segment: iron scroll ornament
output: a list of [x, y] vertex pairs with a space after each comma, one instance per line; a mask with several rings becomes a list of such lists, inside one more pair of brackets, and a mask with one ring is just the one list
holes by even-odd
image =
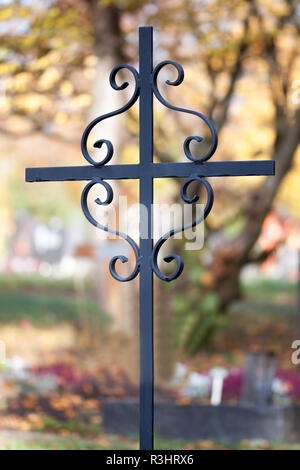
[[[173, 229], [164, 234], [156, 243], [153, 248], [151, 260], [152, 269], [159, 278], [169, 282], [179, 277], [183, 270], [184, 263], [181, 257], [175, 254], [170, 254], [162, 259], [168, 263], [175, 261], [176, 265], [175, 271], [168, 276], [163, 274], [158, 265], [158, 257], [160, 249], [168, 239], [178, 233], [194, 227], [205, 220], [211, 210], [214, 199], [213, 189], [206, 179], [197, 174], [193, 174], [184, 181], [181, 187], [181, 197], [184, 202], [190, 204], [199, 201], [199, 195], [187, 196], [187, 190], [192, 181], [198, 181], [203, 185], [206, 191], [206, 203], [202, 214], [189, 223]], [[101, 148], [104, 144], [106, 148], [106, 155], [99, 163], [88, 153], [88, 139], [94, 127], [104, 120], [122, 113], [130, 109], [138, 99], [140, 94], [140, 79], [139, 74], [135, 68], [126, 64], [121, 64], [112, 69], [109, 80], [111, 87], [117, 91], [124, 90], [130, 84], [126, 81], [118, 85], [115, 80], [119, 70], [125, 69], [131, 72], [135, 81], [135, 88], [128, 102], [121, 108], [95, 118], [86, 128], [81, 139], [81, 149], [84, 157], [91, 164], [97, 167], [103, 166], [111, 160], [114, 150], [112, 142], [105, 139], [98, 140], [94, 143], [93, 148]], [[130, 260], [124, 255], [115, 256], [110, 260], [109, 269], [112, 277], [121, 282], [126, 282], [135, 278], [140, 270], [140, 250], [135, 241], [127, 234], [100, 224], [92, 215], [88, 206], [88, 196], [91, 188], [97, 184], [101, 185], [106, 191], [106, 198], [102, 200], [98, 198], [93, 202], [99, 205], [109, 205], [113, 199], [113, 191], [109, 183], [100, 178], [94, 178], [83, 189], [81, 200], [81, 204], [84, 215], [95, 227], [123, 238], [132, 248], [135, 258], [135, 265], [131, 273], [125, 277], [120, 276], [116, 270], [117, 260], [126, 263]], [[163, 97], [158, 88], [157, 79], [162, 68], [169, 65], [175, 67], [178, 76], [174, 81], [166, 80], [166, 85], [179, 86], [184, 80], [184, 71], [181, 65], [174, 61], [166, 60], [158, 64], [154, 69], [151, 76], [153, 93], [160, 102], [169, 109], [194, 115], [200, 118], [207, 125], [211, 135], [211, 143], [209, 149], [205, 155], [199, 158], [193, 156], [190, 149], [190, 144], [193, 140], [200, 143], [205, 139], [200, 136], [188, 136], [185, 140], [183, 146], [185, 156], [190, 160], [200, 165], [212, 157], [217, 147], [218, 138], [214, 125], [206, 116], [201, 113], [172, 105]]]
[[200, 143], [204, 140], [203, 137], [197, 136], [191, 136], [187, 137], [183, 145], [185, 155], [188, 159], [197, 163], [201, 163], [209, 160], [216, 150], [218, 142], [218, 138], [216, 130], [213, 124], [206, 116], [199, 112], [178, 107], [171, 104], [162, 96], [158, 88], [157, 83], [158, 75], [162, 68], [169, 65], [175, 67], [177, 74], [177, 78], [172, 81], [168, 80], [164, 81], [167, 85], [176, 86], [180, 85], [184, 79], [184, 71], [181, 65], [174, 61], [166, 60], [158, 64], [154, 69], [152, 76], [152, 85], [153, 91], [157, 99], [166, 107], [172, 110], [194, 115], [198, 117], [205, 122], [209, 129], [211, 134], [211, 144], [207, 153], [200, 158], [197, 158], [192, 155], [190, 148], [191, 141], [194, 140]]
[[125, 80], [121, 85], [117, 85], [116, 80], [117, 73], [121, 70], [126, 69], [131, 72], [135, 80], [135, 89], [129, 101], [122, 107], [116, 110], [98, 117], [91, 121], [86, 128], [83, 133], [81, 141], [81, 148], [84, 158], [91, 164], [97, 166], [102, 166], [109, 162], [113, 155], [113, 145], [109, 140], [103, 139], [97, 140], [94, 144], [94, 148], [101, 148], [104, 143], [107, 148], [106, 156], [99, 162], [95, 161], [88, 152], [87, 144], [88, 146], [88, 138], [94, 127], [102, 121], [114, 116], [121, 114], [130, 109], [134, 105], [138, 98], [140, 93], [140, 83], [139, 74], [135, 68], [126, 64], [120, 64], [112, 69], [109, 79], [112, 88], [117, 91], [123, 90], [128, 87], [129, 83]]
[[88, 221], [96, 227], [120, 237], [127, 241], [133, 250], [136, 262], [131, 274], [126, 277], [123, 277], [118, 274], [116, 270], [116, 263], [118, 260], [124, 263], [128, 262], [128, 258], [123, 255], [117, 255], [112, 258], [109, 265], [109, 269], [112, 277], [121, 282], [126, 282], [135, 278], [139, 272], [140, 268], [140, 255], [139, 248], [133, 239], [128, 235], [122, 232], [105, 226], [97, 222], [97, 220], [93, 217], [88, 208], [88, 195], [93, 186], [98, 184], [105, 188], [106, 192], [106, 199], [102, 200], [98, 198], [93, 202], [99, 205], [107, 205], [111, 203], [113, 199], [113, 191], [111, 186], [105, 181], [100, 178], [93, 178], [85, 187], [82, 192], [81, 203], [82, 209]]
[[177, 233], [182, 232], [188, 229], [193, 228], [204, 220], [210, 212], [214, 201], [214, 194], [211, 185], [203, 178], [197, 175], [192, 175], [184, 181], [181, 187], [181, 198], [188, 204], [194, 203], [199, 200], [199, 196], [195, 195], [192, 197], [187, 196], [187, 187], [194, 181], [198, 181], [204, 185], [207, 196], [206, 204], [202, 213], [188, 224], [182, 226], [171, 230], [162, 236], [156, 243], [153, 249], [152, 258], [152, 268], [155, 273], [160, 279], [168, 282], [174, 280], [179, 277], [183, 270], [184, 266], [183, 259], [178, 255], [174, 254], [170, 254], [162, 259], [169, 264], [172, 261], [176, 261], [176, 268], [173, 274], [167, 276], [162, 273], [158, 266], [157, 260], [160, 249], [166, 241]]

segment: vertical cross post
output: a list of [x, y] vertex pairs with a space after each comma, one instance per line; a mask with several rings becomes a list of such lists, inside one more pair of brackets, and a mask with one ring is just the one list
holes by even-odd
[[139, 28], [140, 95], [139, 110], [140, 142], [139, 141], [140, 163], [142, 170], [139, 183], [140, 203], [140, 255], [141, 259], [139, 300], [140, 300], [140, 423], [140, 450], [153, 450], [153, 395], [154, 369], [153, 346], [153, 275], [151, 261], [153, 247], [152, 232], [153, 181], [152, 174], [153, 152], [153, 98], [152, 85], [150, 80], [153, 64], [153, 34], [152, 27]]

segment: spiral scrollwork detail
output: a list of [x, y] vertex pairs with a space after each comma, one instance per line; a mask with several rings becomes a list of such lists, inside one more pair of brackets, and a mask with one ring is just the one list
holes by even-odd
[[88, 196], [91, 189], [98, 184], [104, 188], [106, 192], [106, 197], [103, 201], [98, 197], [94, 202], [99, 205], [109, 205], [113, 199], [113, 191], [111, 186], [107, 182], [100, 178], [94, 178], [87, 184], [83, 190], [81, 198], [81, 204], [83, 212], [88, 221], [96, 227], [102, 230], [116, 235], [124, 239], [131, 247], [135, 256], [135, 265], [131, 273], [127, 277], [123, 277], [118, 274], [116, 270], [116, 265], [117, 261], [124, 263], [128, 262], [128, 258], [123, 255], [118, 255], [113, 257], [110, 262], [109, 267], [110, 272], [113, 278], [119, 281], [124, 282], [130, 281], [136, 277], [140, 270], [140, 254], [138, 246], [132, 238], [126, 234], [117, 230], [110, 228], [99, 223], [92, 215], [88, 207]]
[[106, 147], [106, 155], [100, 162], [96, 161], [90, 154], [87, 147], [89, 135], [95, 126], [104, 120], [122, 113], [131, 108], [138, 99], [140, 90], [140, 81], [138, 71], [133, 67], [126, 64], [120, 64], [112, 69], [109, 80], [112, 88], [117, 91], [122, 90], [128, 87], [129, 83], [126, 81], [119, 85], [117, 84], [116, 79], [118, 72], [123, 69], [129, 70], [133, 76], [135, 81], [135, 87], [132, 96], [124, 106], [111, 112], [100, 116], [91, 121], [83, 133], [81, 141], [81, 150], [84, 157], [89, 163], [95, 166], [102, 166], [109, 162], [113, 155], [113, 144], [109, 140], [103, 139], [98, 140], [93, 144], [94, 148], [101, 148], [104, 143]]
[[166, 60], [158, 64], [154, 69], [152, 76], [152, 85], [153, 91], [157, 99], [165, 106], [170, 109], [181, 112], [194, 115], [198, 117], [205, 122], [209, 129], [211, 137], [211, 143], [209, 149], [206, 154], [199, 158], [193, 156], [189, 146], [192, 141], [201, 142], [205, 139], [199, 136], [191, 136], [187, 137], [183, 145], [184, 152], [187, 158], [193, 162], [202, 163], [211, 158], [217, 148], [218, 140], [216, 129], [211, 121], [203, 114], [199, 112], [175, 106], [170, 103], [163, 97], [158, 88], [157, 81], [159, 73], [163, 67], [170, 65], [174, 67], [177, 72], [177, 76], [175, 80], [166, 80], [166, 85], [176, 86], [180, 85], [184, 79], [184, 71], [181, 65], [174, 61]]
[[176, 269], [172, 274], [168, 275], [163, 274], [158, 266], [158, 255], [161, 248], [168, 239], [178, 233], [194, 227], [203, 221], [208, 215], [213, 205], [214, 197], [213, 189], [206, 179], [194, 174], [192, 175], [183, 182], [180, 193], [183, 201], [189, 204], [195, 203], [199, 200], [199, 196], [196, 194], [191, 197], [187, 195], [188, 188], [192, 182], [197, 181], [204, 185], [207, 197], [204, 209], [200, 216], [193, 220], [189, 223], [177, 228], [171, 230], [162, 236], [156, 243], [153, 249], [152, 256], [152, 268], [156, 275], [161, 279], [168, 282], [174, 280], [179, 277], [183, 270], [184, 266], [184, 262], [180, 256], [172, 253], [162, 259], [169, 264], [172, 261], [176, 261]]
[[[184, 267], [184, 262], [178, 254], [170, 254], [163, 258], [166, 263], [176, 262], [176, 267], [173, 273], [169, 275], [164, 275], [158, 266], [158, 257], [160, 249], [168, 239], [178, 233], [194, 227], [205, 219], [211, 210], [213, 203], [213, 190], [209, 183], [203, 178], [197, 174], [192, 174], [183, 183], [181, 187], [181, 198], [188, 204], [196, 203], [200, 197], [196, 194], [189, 198], [187, 191], [192, 181], [199, 181], [204, 187], [207, 195], [205, 208], [201, 215], [189, 223], [173, 229], [164, 234], [156, 243], [153, 249], [151, 259], [152, 269], [159, 278], [166, 281], [171, 281], [179, 277]], [[134, 279], [140, 271], [142, 261], [139, 247], [129, 235], [101, 224], [97, 221], [91, 213], [88, 206], [88, 198], [91, 188], [97, 184], [105, 189], [107, 196], [103, 199], [97, 198], [94, 202], [101, 206], [110, 204], [113, 199], [113, 190], [109, 183], [101, 178], [94, 177], [83, 189], [81, 200], [82, 209], [87, 220], [96, 227], [123, 238], [130, 246], [135, 256], [135, 266], [127, 277], [120, 276], [116, 270], [117, 262], [125, 263], [129, 261], [127, 257], [123, 255], [114, 256], [110, 261], [109, 268], [112, 277], [118, 281], [125, 282]], [[122, 64], [114, 67], [110, 75], [110, 86], [117, 91], [124, 90], [130, 84], [124, 80], [119, 86], [116, 81], [117, 75], [123, 68], [130, 71], [135, 81], [135, 88], [128, 102], [122, 107], [116, 110], [98, 117], [87, 126], [82, 136], [81, 147], [83, 155], [90, 164], [97, 167], [103, 166], [111, 160], [114, 150], [112, 142], [106, 139], [99, 139], [94, 144], [94, 148], [106, 147], [106, 156], [100, 161], [96, 161], [89, 153], [87, 148], [89, 136], [96, 125], [104, 120], [127, 111], [137, 100], [140, 94], [140, 76], [136, 69], [131, 66]], [[154, 69], [151, 75], [152, 90], [158, 100], [169, 109], [194, 115], [198, 117], [205, 122], [209, 129], [211, 137], [211, 141], [209, 149], [205, 155], [199, 158], [194, 157], [190, 149], [190, 145], [193, 140], [200, 143], [205, 139], [199, 135], [188, 136], [183, 145], [184, 152], [187, 158], [193, 162], [202, 163], [209, 159], [215, 151], [217, 146], [217, 133], [211, 121], [204, 115], [198, 112], [178, 107], [170, 103], [163, 97], [158, 88], [157, 82], [158, 74], [164, 66], [173, 66], [177, 72], [177, 77], [173, 80], [166, 80], [167, 85], [176, 86], [180, 85], [184, 78], [184, 72], [182, 66], [174, 61], [167, 60], [158, 64]]]

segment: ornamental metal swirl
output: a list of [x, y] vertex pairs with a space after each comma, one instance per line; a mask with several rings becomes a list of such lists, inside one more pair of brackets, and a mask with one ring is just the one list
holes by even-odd
[[99, 162], [94, 160], [89, 153], [87, 147], [89, 135], [95, 126], [106, 119], [121, 114], [130, 109], [134, 105], [138, 98], [140, 89], [139, 80], [139, 75], [136, 69], [130, 65], [120, 64], [111, 71], [109, 79], [111, 87], [116, 91], [123, 90], [128, 87], [129, 83], [125, 80], [121, 85], [117, 85], [116, 81], [116, 77], [119, 71], [123, 69], [129, 70], [132, 74], [135, 80], [135, 89], [130, 99], [123, 107], [111, 112], [100, 116], [91, 121], [84, 131], [81, 142], [81, 148], [84, 158], [91, 164], [97, 166], [102, 166], [109, 162], [113, 155], [113, 145], [109, 140], [103, 139], [98, 140], [93, 144], [94, 148], [101, 148], [104, 143], [107, 148], [106, 156]]
[[181, 197], [183, 201], [189, 204], [194, 203], [199, 200], [199, 196], [195, 194], [192, 198], [187, 196], [187, 190], [190, 184], [194, 181], [198, 181], [204, 185], [207, 195], [207, 201], [203, 212], [198, 217], [187, 224], [169, 231], [160, 238], [156, 243], [153, 249], [152, 258], [152, 268], [156, 275], [161, 279], [168, 282], [174, 280], [179, 277], [182, 272], [184, 267], [184, 263], [181, 257], [175, 254], [170, 254], [163, 258], [165, 262], [169, 263], [174, 260], [176, 263], [176, 268], [173, 274], [167, 276], [162, 273], [158, 266], [158, 262], [157, 261], [159, 252], [164, 243], [171, 237], [180, 232], [193, 228], [200, 223], [203, 222], [211, 210], [214, 199], [214, 194], [211, 185], [203, 178], [197, 175], [192, 175], [184, 181], [181, 187]]
[[190, 160], [199, 163], [204, 162], [211, 158], [217, 148], [218, 140], [217, 133], [213, 124], [206, 116], [199, 112], [175, 106], [171, 104], [163, 97], [158, 89], [157, 82], [158, 75], [162, 68], [168, 65], [174, 66], [177, 71], [177, 77], [174, 81], [166, 80], [166, 85], [176, 86], [180, 85], [184, 79], [184, 71], [181, 65], [174, 61], [166, 60], [158, 64], [155, 68], [152, 75], [152, 85], [153, 91], [156, 97], [163, 105], [172, 110], [190, 114], [197, 116], [207, 124], [211, 134], [211, 144], [207, 153], [200, 158], [197, 158], [192, 155], [190, 148], [191, 141], [194, 140], [200, 143], [204, 140], [202, 136], [191, 136], [187, 137], [183, 145], [185, 155]]
[[[98, 167], [107, 164], [111, 159], [113, 155], [113, 145], [109, 140], [103, 139], [97, 140], [94, 144], [94, 148], [101, 148], [104, 143], [107, 148], [106, 156], [99, 162], [95, 161], [88, 152], [87, 145], [89, 136], [94, 127], [102, 121], [113, 116], [123, 113], [132, 107], [137, 100], [139, 96], [140, 87], [139, 82], [139, 75], [135, 68], [129, 65], [121, 64], [112, 69], [109, 80], [112, 88], [118, 91], [123, 90], [130, 84], [125, 80], [121, 85], [117, 85], [116, 80], [116, 76], [120, 70], [125, 69], [129, 70], [132, 74], [135, 80], [135, 88], [131, 97], [124, 106], [116, 110], [98, 117], [93, 120], [86, 128], [83, 134], [81, 144], [81, 148], [83, 155], [89, 163]], [[118, 274], [116, 270], [116, 263], [118, 260], [124, 263], [128, 262], [128, 258], [123, 255], [114, 256], [110, 261], [109, 268], [112, 277], [121, 282], [126, 282], [135, 278], [139, 272], [140, 268], [140, 253], [139, 248], [135, 241], [128, 235], [124, 233], [105, 226], [97, 222], [90, 212], [88, 205], [88, 195], [92, 187], [97, 184], [102, 185], [106, 191], [106, 199], [102, 201], [98, 197], [94, 202], [99, 205], [107, 205], [111, 203], [113, 199], [113, 191], [111, 186], [105, 181], [99, 178], [95, 178], [88, 183], [83, 190], [81, 200], [82, 209], [87, 219], [96, 227], [107, 232], [114, 234], [122, 238], [129, 243], [134, 253], [135, 259], [135, 265], [130, 275], [123, 277]]]
[[128, 242], [132, 248], [134, 253], [136, 262], [131, 274], [126, 277], [120, 276], [116, 271], [116, 263], [119, 259], [122, 263], [128, 262], [128, 258], [123, 255], [114, 256], [110, 261], [109, 268], [111, 275], [117, 280], [123, 282], [130, 281], [136, 277], [140, 269], [140, 255], [138, 246], [130, 236], [120, 231], [112, 229], [97, 222], [97, 221], [91, 214], [88, 208], [88, 195], [92, 187], [99, 183], [106, 191], [106, 200], [95, 199], [95, 203], [99, 205], [107, 205], [111, 203], [113, 199], [113, 191], [111, 186], [105, 181], [99, 178], [93, 178], [85, 187], [82, 193], [81, 202], [82, 209], [88, 221], [96, 227], [107, 232], [114, 234], [122, 238]]
[[[164, 234], [154, 245], [151, 260], [152, 269], [159, 278], [165, 281], [171, 281], [179, 277], [184, 267], [184, 262], [180, 256], [172, 253], [162, 259], [168, 263], [175, 261], [177, 266], [172, 274], [164, 275], [158, 266], [158, 256], [161, 248], [168, 239], [178, 233], [194, 227], [205, 220], [211, 210], [214, 199], [213, 189], [206, 179], [196, 173], [191, 175], [183, 182], [180, 192], [182, 200], [186, 203], [193, 204], [199, 200], [199, 196], [195, 193], [191, 198], [186, 194], [191, 182], [197, 181], [204, 186], [206, 193], [206, 203], [202, 214], [189, 223], [173, 229]], [[184, 141], [183, 148], [186, 158], [200, 165], [212, 157], [217, 147], [218, 141], [217, 133], [213, 124], [206, 116], [199, 112], [178, 107], [170, 103], [163, 97], [158, 88], [157, 81], [159, 73], [165, 66], [173, 66], [177, 72], [177, 77], [174, 81], [166, 80], [166, 85], [177, 86], [183, 82], [184, 76], [184, 71], [181, 65], [174, 61], [166, 60], [158, 64], [154, 69], [151, 75], [152, 90], [156, 98], [166, 107], [172, 110], [197, 116], [206, 124], [210, 132], [211, 142], [208, 151], [202, 156], [198, 158], [193, 156], [190, 147], [191, 141], [202, 142], [204, 138], [197, 135], [188, 136]], [[86, 128], [82, 136], [81, 147], [83, 155], [88, 162], [96, 167], [100, 167], [108, 163], [112, 158], [114, 151], [113, 145], [111, 141], [104, 139], [97, 140], [93, 145], [94, 148], [101, 148], [104, 144], [106, 148], [106, 156], [100, 161], [96, 161], [90, 154], [87, 147], [90, 134], [94, 127], [104, 120], [122, 113], [130, 109], [138, 99], [140, 94], [140, 79], [139, 74], [135, 68], [129, 65], [121, 64], [112, 69], [109, 80], [111, 87], [117, 91], [124, 90], [130, 84], [125, 80], [120, 86], [116, 82], [116, 77], [119, 71], [123, 69], [130, 71], [134, 79], [135, 85], [132, 95], [128, 101], [123, 107], [94, 119]], [[135, 258], [135, 266], [127, 277], [120, 276], [115, 269], [117, 261], [124, 263], [128, 262], [128, 257], [121, 255], [114, 256], [111, 260], [109, 267], [111, 275], [118, 281], [125, 282], [133, 279], [139, 274], [141, 260], [139, 247], [135, 241], [127, 234], [100, 224], [92, 215], [88, 207], [88, 196], [92, 187], [98, 184], [106, 190], [106, 198], [102, 200], [98, 198], [93, 202], [99, 205], [109, 205], [113, 199], [113, 191], [111, 186], [101, 178], [94, 178], [83, 189], [81, 200], [82, 210], [88, 221], [98, 228], [123, 238], [132, 248]]]

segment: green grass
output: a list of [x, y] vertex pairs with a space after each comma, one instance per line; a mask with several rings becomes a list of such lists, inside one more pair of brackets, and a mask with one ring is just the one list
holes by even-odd
[[[35, 324], [52, 325], [58, 322], [73, 322], [79, 317], [83, 309], [83, 303], [77, 300], [75, 284], [73, 279], [49, 279], [37, 275], [31, 276], [17, 275], [19, 276], [0, 275], [0, 323], [13, 322], [25, 318], [31, 321]], [[255, 311], [258, 315], [266, 313], [287, 313], [294, 314], [296, 310], [295, 300], [297, 285], [283, 280], [262, 280], [247, 283], [243, 285], [244, 299], [232, 306], [232, 311], [238, 313], [244, 313], [244, 305], [250, 312]], [[89, 314], [99, 316], [99, 321], [104, 323], [108, 318], [104, 315], [99, 314], [96, 291], [91, 281], [84, 281], [85, 296], [88, 300], [84, 303], [84, 310]]]
[[[8, 275], [0, 274], [0, 289], [3, 290], [31, 290], [47, 292], [75, 292], [75, 284], [73, 278], [51, 278], [43, 277], [39, 275]], [[94, 284], [89, 280], [84, 280], [84, 287], [86, 291], [90, 292], [94, 290]]]
[[297, 284], [282, 280], [263, 279], [258, 281], [246, 283], [243, 286], [244, 295], [246, 300], [250, 301], [255, 305], [259, 304], [268, 305], [274, 307], [278, 306], [279, 308], [287, 306], [295, 307], [289, 310], [294, 311], [296, 306]]
[[243, 287], [246, 292], [251, 292], [260, 293], [261, 295], [265, 295], [273, 293], [287, 292], [290, 293], [295, 294], [297, 289], [297, 284], [283, 279], [271, 279], [265, 278], [267, 279], [261, 279], [254, 281], [248, 282], [243, 284]]
[[[97, 441], [80, 438], [64, 437], [37, 439], [39, 438], [29, 439], [12, 439], [6, 440], [2, 446], [3, 450], [120, 450], [137, 449], [138, 438], [127, 439], [127, 438], [120, 439], [120, 437], [116, 435], [104, 435]], [[188, 443], [183, 441], [161, 439], [156, 437], [154, 446], [156, 450], [179, 450], [184, 448]], [[196, 443], [193, 448], [197, 448]]]
[[54, 433], [54, 434], [62, 430], [63, 430], [77, 434], [78, 436], [85, 437], [87, 436], [92, 437], [96, 437], [99, 433], [100, 424], [95, 424], [87, 423], [82, 421], [72, 420], [62, 421], [56, 420], [47, 416], [43, 418], [43, 433], [45, 429], [49, 432]]
[[[72, 420], [62, 421], [51, 418], [47, 416], [42, 417], [43, 424], [43, 428], [32, 429], [36, 432], [47, 433], [56, 435], [64, 431], [77, 436], [77, 442], [80, 443], [80, 439], [86, 438], [91, 439], [96, 439], [99, 435], [99, 431], [101, 434], [101, 424], [96, 424], [88, 423], [78, 420]], [[182, 449], [187, 444], [185, 441], [173, 439], [169, 440], [163, 439], [155, 435], [155, 448], [160, 450], [167, 449]], [[120, 442], [118, 435], [105, 435], [105, 437], [109, 442], [109, 446], [104, 448], [120, 448], [126, 449], [126, 445]], [[138, 435], [132, 437], [127, 441], [133, 446], [139, 441]]]
[[73, 323], [84, 314], [86, 314], [96, 317], [99, 324], [103, 326], [109, 324], [109, 317], [100, 312], [95, 293], [90, 282], [84, 282], [85, 300], [78, 298], [79, 297], [76, 293], [75, 285], [73, 279], [48, 279], [37, 276], [6, 276], [0, 275], [0, 323], [6, 323], [17, 322], [25, 318], [35, 325], [46, 326], [52, 326], [58, 323], [65, 322]]
[[[10, 291], [4, 291], [0, 290], [0, 323], [6, 323], [15, 322], [25, 318], [35, 324], [46, 326], [51, 326], [63, 322], [73, 322], [81, 316], [83, 306], [76, 300], [69, 296], [57, 296], [42, 294], [34, 294]], [[99, 323], [107, 324], [109, 322], [108, 317], [99, 311], [99, 307], [96, 302], [89, 301], [84, 304], [84, 311], [91, 315], [96, 315], [99, 319]]]
[[231, 307], [231, 311], [243, 314], [245, 313], [245, 306], [247, 312], [260, 317], [269, 315], [271, 316], [276, 315], [284, 317], [287, 315], [295, 316], [297, 308], [297, 284], [282, 280], [263, 279], [243, 284], [242, 288], [244, 296], [239, 302], [234, 303]]
[[[56, 440], [42, 440], [44, 441], [34, 440], [30, 441], [14, 440], [4, 445], [4, 450], [127, 450], [131, 448], [136, 448], [136, 442], [132, 442], [132, 445], [127, 445], [123, 443], [112, 440], [109, 446], [102, 446], [96, 443], [90, 442], [86, 440], [76, 439], [64, 439], [62, 440], [58, 439]], [[184, 448], [188, 443], [181, 443], [178, 441], [172, 441], [156, 440], [155, 445], [155, 450], [179, 450]]]
[[[133, 440], [122, 440], [117, 436], [105, 436], [106, 445], [85, 439], [71, 438], [47, 438], [42, 440], [36, 439], [12, 439], [2, 444], [1, 449], [6, 450], [124, 450], [137, 449], [137, 439]], [[300, 443], [285, 443], [281, 442], [277, 443], [267, 442], [255, 443], [255, 441], [251, 442], [244, 441], [233, 445], [225, 445], [219, 442], [209, 441], [200, 441], [196, 443], [188, 442], [183, 442], [175, 440], [164, 440], [156, 438], [154, 445], [155, 450], [185, 450], [189, 451], [196, 450], [283, 450], [300, 450]]]
[[72, 440], [42, 441], [35, 440], [31, 441], [26, 441], [16, 440], [4, 445], [4, 450], [104, 450], [96, 444], [92, 443], [87, 443], [86, 441], [76, 440]]

